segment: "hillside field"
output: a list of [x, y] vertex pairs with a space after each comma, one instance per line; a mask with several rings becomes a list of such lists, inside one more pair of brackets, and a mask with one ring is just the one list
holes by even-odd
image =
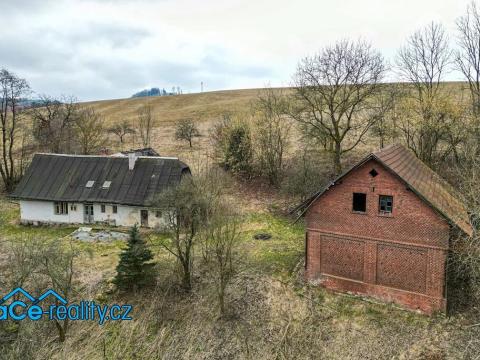
[[[148, 97], [98, 101], [82, 103], [87, 106], [91, 106], [105, 117], [105, 123], [107, 127], [124, 120], [128, 120], [133, 125], [139, 109], [145, 104], [152, 105], [156, 122], [156, 126], [153, 135], [152, 147], [156, 149], [162, 156], [174, 156], [181, 157], [192, 152], [187, 143], [176, 141], [174, 137], [176, 123], [182, 119], [192, 119], [197, 123], [201, 136], [195, 139], [193, 151], [200, 154], [210, 149], [208, 137], [210, 128], [214, 122], [222, 119], [224, 114], [248, 113], [252, 103], [261, 91], [261, 89], [246, 89], [240, 90], [220, 91], [169, 96]], [[127, 144], [123, 147], [140, 147], [139, 139], [134, 136], [127, 138]], [[118, 149], [119, 145], [115, 138], [111, 137], [111, 148]], [[287, 88], [286, 92], [291, 91]]]

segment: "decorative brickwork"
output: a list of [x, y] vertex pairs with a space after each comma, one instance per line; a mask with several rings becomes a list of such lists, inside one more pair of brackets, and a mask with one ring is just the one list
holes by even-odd
[[427, 256], [427, 250], [412, 247], [396, 246], [382, 244], [377, 247], [377, 279], [376, 283], [381, 285], [415, 292], [425, 294], [426, 290]]
[[322, 236], [321, 243], [321, 266], [321, 273], [363, 281], [364, 263], [364, 242], [339, 237], [327, 236]]

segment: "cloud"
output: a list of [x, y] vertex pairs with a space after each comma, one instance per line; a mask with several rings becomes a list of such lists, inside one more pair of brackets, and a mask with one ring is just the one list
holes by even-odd
[[206, 1], [190, 0], [18, 0], [4, 2], [0, 16], [2, 31], [0, 43], [0, 65], [26, 78], [37, 93], [57, 94], [72, 94], [83, 100], [126, 97], [143, 88], [152, 86], [165, 87], [180, 86], [186, 91], [198, 91], [201, 81], [210, 90], [257, 87], [269, 82], [274, 86], [288, 85], [298, 60], [339, 39], [349, 37], [367, 39], [388, 58], [392, 58], [403, 40], [417, 28], [433, 20], [444, 22], [452, 33], [456, 18], [464, 12], [468, 0], [422, 1], [387, 2], [379, 0], [345, 0], [336, 3], [325, 0], [299, 0], [295, 2], [283, 0], [210, 0]]

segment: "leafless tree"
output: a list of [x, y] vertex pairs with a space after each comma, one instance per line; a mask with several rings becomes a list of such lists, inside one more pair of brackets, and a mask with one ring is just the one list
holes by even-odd
[[[44, 250], [41, 258], [42, 266], [41, 271], [45, 276], [51, 288], [54, 288], [60, 295], [66, 299], [69, 299], [75, 290], [75, 282], [74, 284], [76, 270], [75, 266], [75, 262], [81, 252], [74, 244], [72, 240], [65, 246], [58, 246], [56, 242], [51, 242]], [[64, 342], [70, 325], [68, 317], [62, 320], [54, 318], [54, 322], [59, 336], [59, 342]]]
[[397, 59], [397, 64], [399, 72], [403, 79], [412, 83], [418, 93], [418, 97], [427, 101], [432, 99], [439, 93], [440, 84], [448, 70], [452, 53], [448, 45], [448, 39], [442, 24], [431, 23], [422, 29], [415, 32], [407, 41], [406, 45], [400, 49]]
[[398, 114], [398, 101], [403, 96], [402, 85], [396, 84], [382, 84], [380, 93], [376, 96], [373, 107], [373, 115], [376, 120], [371, 129], [374, 136], [378, 138], [380, 148], [384, 148], [386, 141], [390, 138], [395, 138], [397, 132]]
[[165, 209], [166, 217], [166, 228], [159, 231], [170, 235], [161, 244], [164, 249], [177, 258], [181, 268], [182, 285], [186, 291], [191, 291], [194, 260], [194, 249], [201, 239], [202, 232], [210, 221], [213, 213], [217, 207], [223, 192], [222, 180], [219, 169], [201, 166], [198, 174], [194, 177], [188, 176], [183, 178], [181, 183], [162, 192], [154, 202], [154, 206]]
[[29, 86], [25, 79], [21, 79], [14, 74], [4, 69], [0, 69], [0, 109], [1, 143], [1, 152], [0, 171], [6, 192], [12, 191], [19, 174], [17, 170], [14, 155], [17, 133], [22, 117], [22, 110], [20, 104], [21, 98], [29, 92]]
[[194, 137], [196, 137], [200, 136], [198, 129], [192, 119], [181, 119], [177, 125], [175, 134], [175, 138], [178, 140], [183, 140], [188, 142], [190, 147], [192, 147], [192, 141]]
[[287, 114], [289, 113], [289, 102], [287, 96], [280, 91], [276, 92], [272, 88], [268, 88], [260, 93], [253, 105], [253, 109], [255, 114], [255, 137], [260, 164], [262, 172], [265, 172], [271, 185], [278, 185], [283, 169], [285, 152], [289, 144], [289, 138], [291, 126], [291, 121]]
[[471, 2], [467, 9], [467, 13], [458, 19], [457, 24], [458, 34], [459, 32], [458, 41], [459, 49], [455, 55], [455, 60], [457, 68], [463, 73], [468, 82], [471, 96], [473, 110], [476, 115], [480, 117], [480, 15], [475, 2]]
[[436, 154], [442, 141], [447, 140], [455, 123], [454, 117], [458, 115], [456, 111], [451, 111], [453, 107], [446, 91], [442, 89], [441, 82], [448, 70], [452, 53], [448, 45], [448, 38], [442, 25], [431, 23], [426, 27], [414, 33], [400, 50], [397, 59], [398, 70], [403, 79], [411, 83], [413, 89], [410, 93], [410, 100], [409, 107], [414, 114], [409, 114], [409, 118], [401, 124], [401, 129], [408, 147], [414, 151], [418, 157], [429, 165], [434, 165]]
[[204, 258], [213, 277], [215, 283], [220, 313], [220, 317], [225, 315], [225, 300], [227, 287], [231, 282], [238, 270], [238, 253], [240, 230], [240, 217], [226, 202], [214, 209], [214, 213], [204, 232]]
[[153, 108], [151, 105], [145, 104], [138, 111], [137, 117], [139, 134], [142, 141], [143, 146], [146, 147], [150, 146], [152, 129], [155, 127], [156, 118], [153, 112]]
[[74, 137], [75, 123], [79, 114], [79, 106], [76, 99], [72, 96], [67, 97], [63, 97], [59, 99], [51, 97], [47, 95], [40, 95], [40, 101], [33, 106], [31, 111], [33, 126], [33, 132], [34, 136], [41, 148], [49, 151], [53, 153], [71, 153]]
[[379, 84], [383, 77], [386, 69], [382, 56], [371, 48], [369, 44], [361, 41], [355, 42], [344, 40], [324, 48], [317, 55], [303, 59], [299, 64], [294, 78], [296, 103], [300, 106], [291, 115], [301, 124], [304, 131], [322, 141], [327, 137], [333, 144], [333, 164], [337, 173], [341, 171], [341, 155], [358, 146], [376, 119], [369, 114], [370, 102], [378, 92]]
[[127, 120], [120, 121], [122, 122], [116, 124], [108, 129], [109, 132], [117, 136], [119, 139], [121, 146], [122, 150], [123, 148], [124, 140], [127, 135], [135, 134], [135, 130], [132, 128]]
[[76, 120], [77, 137], [82, 154], [94, 154], [101, 148], [105, 141], [105, 137], [103, 125], [104, 121], [103, 117], [91, 107], [80, 109], [80, 113]]

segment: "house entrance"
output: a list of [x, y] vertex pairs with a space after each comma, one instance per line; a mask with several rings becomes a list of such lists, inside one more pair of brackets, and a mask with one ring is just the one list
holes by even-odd
[[148, 227], [148, 210], [141, 210], [140, 212], [141, 222], [141, 226], [144, 227]]
[[94, 222], [94, 215], [93, 204], [84, 204], [84, 222], [88, 224], [90, 224]]

